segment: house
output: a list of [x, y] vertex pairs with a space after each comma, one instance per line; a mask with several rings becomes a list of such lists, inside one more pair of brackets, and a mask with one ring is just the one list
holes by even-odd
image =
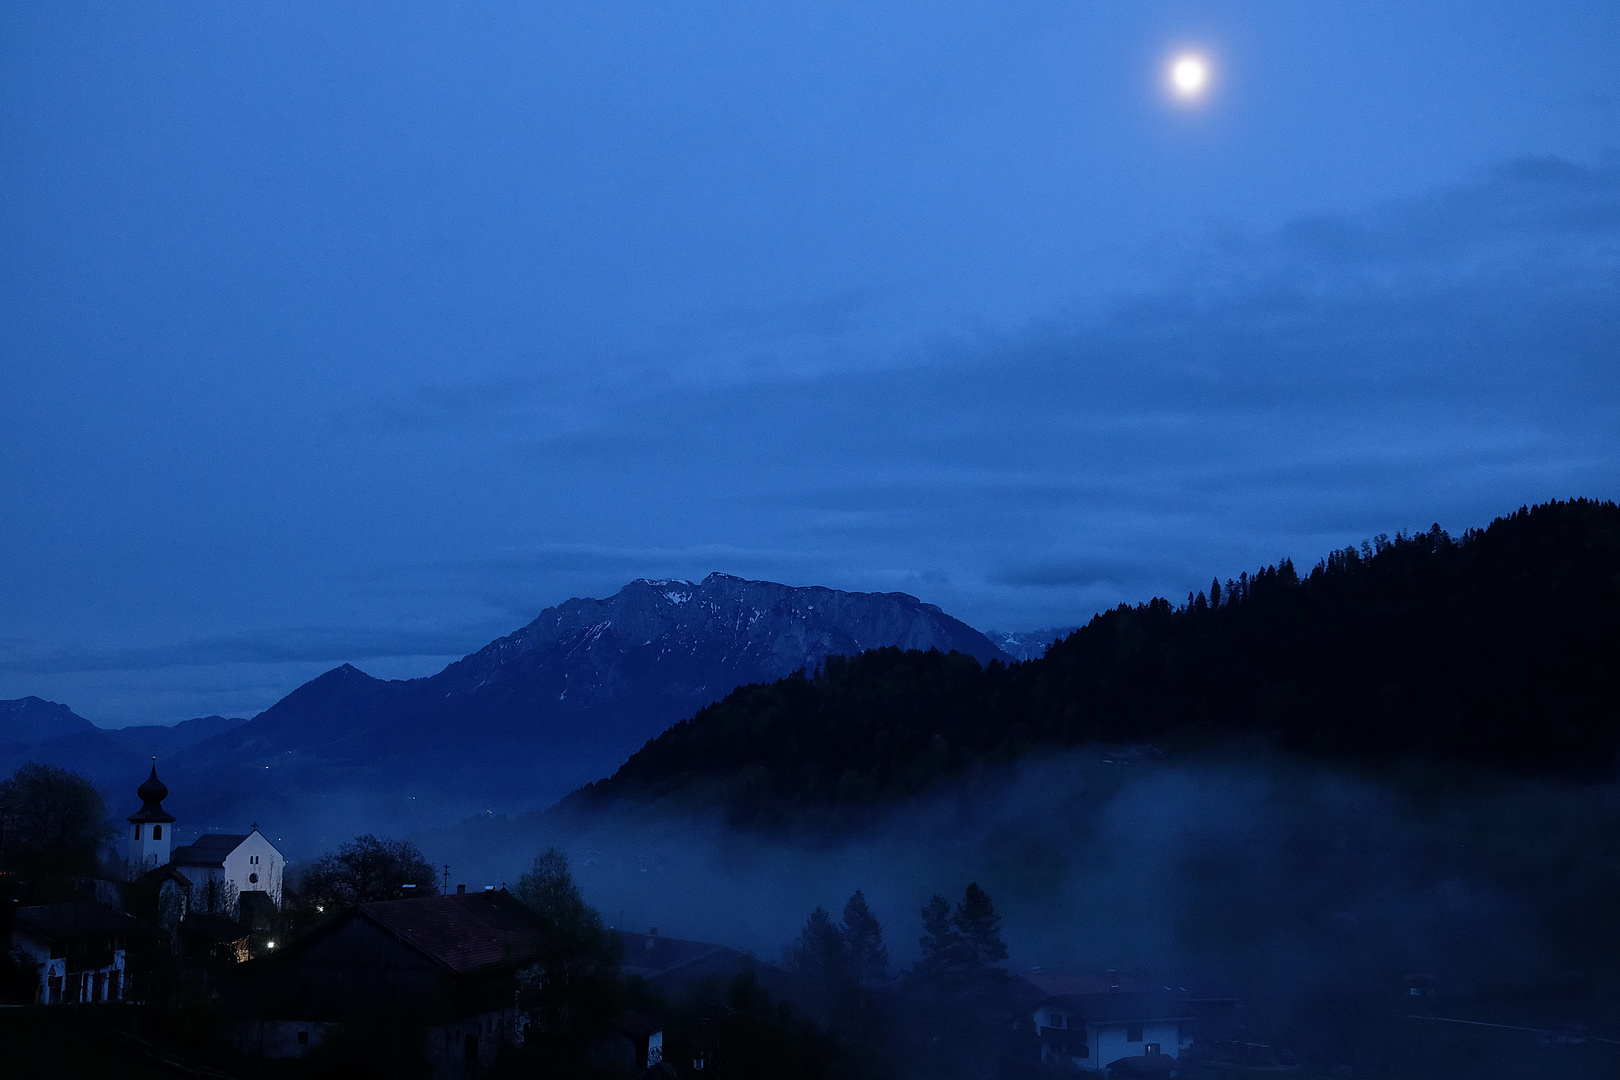
[[245, 901], [248, 915], [267, 904], [280, 908], [286, 859], [255, 826], [249, 834], [206, 834], [187, 845], [171, 848], [175, 818], [161, 806], [169, 791], [158, 777], [154, 757], [150, 775], [136, 790], [143, 805], [127, 819], [132, 827], [128, 861], [129, 876], [134, 880], [156, 879], [160, 893], [161, 921], [176, 927], [195, 911], [241, 921]]
[[237, 966], [219, 980], [221, 1012], [231, 1020], [234, 1042], [243, 1053], [262, 1058], [298, 1058], [318, 1044], [338, 1025], [401, 1021], [424, 1034], [424, 1050], [435, 1075], [462, 1077], [486, 1067], [503, 1041], [520, 1042], [521, 1022], [517, 1004], [518, 978], [537, 972], [554, 928], [502, 889], [365, 904], [276, 953]]
[[1224, 1035], [1237, 999], [1218, 990], [1195, 984], [1189, 979], [1117, 972], [1069, 974], [1034, 970], [1018, 976], [1028, 1016], [1039, 1044], [1041, 1061], [1123, 1076], [1174, 1075], [1178, 1070], [1177, 1061], [1205, 1026]]
[[659, 934], [655, 926], [647, 935], [623, 930], [615, 930], [623, 945], [621, 972], [626, 977], [639, 976], [648, 987], [666, 995], [675, 996], [711, 979], [732, 980], [747, 969], [758, 975], [761, 985], [775, 994], [786, 992], [790, 985], [785, 971], [748, 954], [723, 945], [672, 938]]
[[44, 1005], [114, 1002], [126, 1000], [128, 987], [126, 967], [127, 945], [143, 931], [140, 922], [105, 903], [81, 902], [23, 907], [14, 911], [7, 951], [26, 968], [31, 965], [38, 976], [32, 1003]]
[[616, 1018], [613, 1024], [613, 1036], [602, 1044], [594, 1056], [597, 1064], [614, 1067], [624, 1073], [637, 1075], [660, 1064], [664, 1060], [663, 1045], [663, 1020], [636, 1010], [627, 1010]]

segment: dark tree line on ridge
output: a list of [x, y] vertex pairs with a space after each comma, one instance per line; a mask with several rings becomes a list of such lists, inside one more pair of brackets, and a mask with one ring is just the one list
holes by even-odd
[[1190, 596], [1179, 606], [1161, 598], [1104, 612], [1037, 661], [981, 668], [971, 656], [878, 649], [851, 658], [829, 657], [821, 671], [739, 689], [648, 743], [612, 777], [571, 795], [561, 809], [668, 798], [721, 807], [734, 825], [771, 827], [813, 815], [856, 818], [863, 807], [923, 791], [945, 776], [1057, 745], [1151, 742], [1171, 748], [1256, 738], [1286, 751], [1360, 761], [1424, 760], [1492, 766], [1530, 774], [1599, 778], [1612, 775], [1620, 732], [1620, 506], [1579, 499], [1526, 508], [1455, 538], [1438, 528], [1332, 552], [1304, 576], [1287, 560]]

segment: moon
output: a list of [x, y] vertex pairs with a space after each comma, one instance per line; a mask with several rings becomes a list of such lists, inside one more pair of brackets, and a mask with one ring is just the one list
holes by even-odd
[[1171, 63], [1168, 71], [1170, 87], [1175, 96], [1188, 101], [1194, 100], [1202, 96], [1207, 89], [1210, 81], [1210, 66], [1208, 61], [1200, 55], [1188, 53], [1177, 56]]

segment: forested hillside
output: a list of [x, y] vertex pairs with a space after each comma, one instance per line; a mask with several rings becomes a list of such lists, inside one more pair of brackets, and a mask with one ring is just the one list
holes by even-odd
[[1209, 588], [1176, 606], [1163, 598], [1102, 613], [1039, 659], [1009, 666], [960, 655], [879, 649], [851, 658], [830, 658], [821, 671], [741, 688], [650, 742], [611, 777], [572, 795], [564, 806], [670, 799], [717, 807], [739, 825], [783, 825], [806, 813], [858, 816], [861, 808], [924, 790], [945, 776], [1059, 745], [1155, 743], [1167, 749], [1257, 738], [1287, 751], [1367, 761], [1411, 759], [1490, 765], [1526, 773], [1591, 778], [1612, 775], [1620, 733], [1620, 506], [1578, 499], [1525, 509], [1453, 539], [1442, 530], [1375, 540], [1331, 554], [1303, 576], [1287, 561]]

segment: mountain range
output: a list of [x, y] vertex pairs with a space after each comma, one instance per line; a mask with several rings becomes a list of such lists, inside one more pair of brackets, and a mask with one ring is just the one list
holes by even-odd
[[1086, 744], [1207, 750], [1264, 747], [1378, 768], [1419, 766], [1424, 776], [1514, 774], [1606, 782], [1616, 777], [1620, 740], [1620, 505], [1575, 499], [1526, 508], [1454, 538], [1440, 528], [1330, 552], [1306, 575], [1286, 560], [1173, 603], [1162, 597], [1104, 612], [1029, 663], [981, 666], [961, 657], [887, 649], [827, 662], [822, 671], [740, 689], [649, 742], [612, 776], [566, 799], [562, 811], [632, 805], [722, 813], [734, 826], [776, 828], [814, 822], [843, 826], [869, 819], [876, 807], [916, 796], [977, 770]]
[[1015, 659], [1021, 661], [1041, 658], [1053, 644], [1066, 638], [1081, 628], [1077, 626], [1048, 626], [1025, 632], [986, 631], [986, 635], [992, 643]]
[[247, 722], [243, 719], [214, 716], [196, 718], [173, 725], [146, 725], [112, 729], [99, 728], [64, 704], [29, 697], [0, 702], [0, 774], [7, 774], [23, 763], [33, 761], [69, 768], [87, 776], [99, 787], [111, 793], [127, 787], [130, 776], [144, 771], [150, 758], [174, 755], [208, 738]]
[[575, 787], [609, 774], [646, 740], [742, 685], [770, 682], [800, 669], [816, 670], [829, 655], [852, 655], [877, 647], [960, 652], [980, 662], [1013, 660], [980, 632], [911, 595], [795, 587], [713, 573], [702, 581], [636, 580], [606, 599], [576, 598], [543, 611], [533, 622], [425, 678], [384, 681], [347, 664], [327, 671], [248, 721], [197, 720], [161, 751], [148, 730], [102, 731], [64, 707], [28, 698], [0, 718], [1, 726], [34, 732], [32, 740], [0, 736], [20, 753], [76, 767], [114, 794], [139, 782], [146, 770], [133, 746], [153, 744], [180, 828], [239, 828], [261, 819], [296, 846], [334, 843], [364, 828], [411, 830], [470, 813], [522, 810], [548, 805]]

